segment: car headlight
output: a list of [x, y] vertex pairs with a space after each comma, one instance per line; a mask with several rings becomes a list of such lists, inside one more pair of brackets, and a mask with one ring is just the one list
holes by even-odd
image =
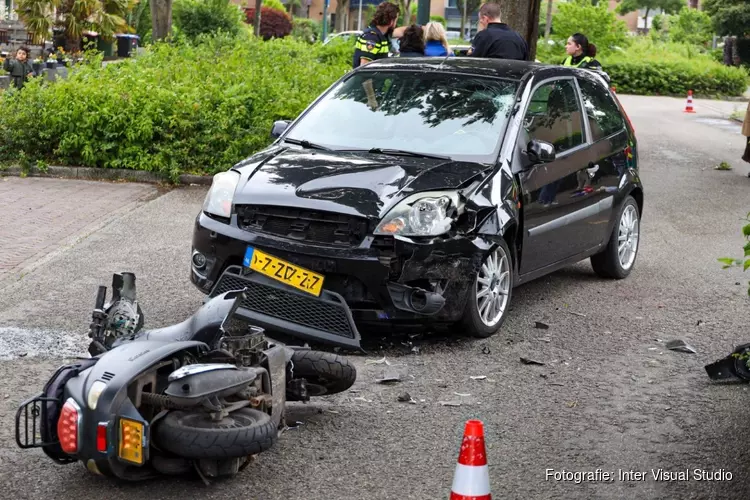
[[404, 200], [393, 208], [378, 225], [374, 234], [379, 235], [420, 236], [436, 236], [446, 233], [452, 225], [458, 204], [458, 195], [454, 193], [420, 193]]
[[204, 201], [203, 210], [208, 213], [227, 218], [231, 217], [231, 211], [234, 194], [240, 180], [240, 176], [239, 172], [231, 170], [225, 172], [221, 172], [214, 175], [213, 181]]
[[91, 410], [95, 410], [99, 399], [106, 387], [106, 383], [99, 381], [95, 381], [92, 385], [88, 392], [87, 397], [87, 402], [88, 406]]

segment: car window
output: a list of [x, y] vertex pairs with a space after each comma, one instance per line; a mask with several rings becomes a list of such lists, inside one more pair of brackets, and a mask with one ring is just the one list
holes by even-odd
[[612, 97], [602, 87], [583, 79], [578, 79], [586, 113], [589, 119], [593, 140], [597, 141], [620, 131], [625, 128], [625, 121]]
[[584, 143], [583, 130], [583, 118], [573, 80], [559, 80], [542, 85], [536, 89], [531, 98], [524, 122], [525, 129], [529, 138], [548, 142], [554, 146], [558, 154], [576, 147]]
[[338, 84], [298, 120], [287, 136], [292, 139], [306, 140], [335, 149], [397, 149], [420, 153], [444, 155], [458, 160], [491, 163], [496, 161], [503, 132], [513, 108], [518, 82], [486, 77], [471, 77], [437, 72], [429, 73], [418, 71], [363, 71], [354, 74]]

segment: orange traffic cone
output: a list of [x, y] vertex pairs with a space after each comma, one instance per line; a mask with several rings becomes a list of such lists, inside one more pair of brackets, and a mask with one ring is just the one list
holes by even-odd
[[483, 423], [479, 420], [468, 420], [465, 425], [465, 429], [451, 490], [450, 500], [491, 500], [488, 465], [486, 456]]
[[693, 94], [692, 90], [689, 90], [687, 100], [686, 107], [684, 111], [684, 112], [689, 113], [695, 113], [693, 106]]

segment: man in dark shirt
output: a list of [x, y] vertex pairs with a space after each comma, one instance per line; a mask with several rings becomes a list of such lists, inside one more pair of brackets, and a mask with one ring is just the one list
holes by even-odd
[[356, 68], [363, 64], [371, 61], [388, 57], [391, 43], [391, 37], [400, 38], [403, 34], [406, 27], [402, 27], [396, 28], [397, 20], [401, 11], [398, 6], [389, 2], [382, 2], [377, 9], [372, 22], [357, 39], [353, 56], [352, 67]]
[[474, 57], [522, 60], [528, 60], [529, 50], [526, 41], [506, 24], [501, 22], [501, 11], [498, 3], [483, 3], [479, 10], [479, 18], [478, 22], [480, 30], [475, 37], [468, 55]]

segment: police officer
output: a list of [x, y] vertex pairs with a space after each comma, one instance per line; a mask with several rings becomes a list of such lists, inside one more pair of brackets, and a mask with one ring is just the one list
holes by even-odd
[[478, 23], [480, 30], [475, 37], [468, 52], [469, 56], [475, 57], [520, 60], [529, 60], [529, 50], [526, 41], [506, 24], [501, 21], [501, 14], [500, 5], [496, 3], [483, 3], [479, 10], [479, 18]]
[[570, 66], [580, 68], [596, 69], [601, 70], [603, 66], [595, 59], [596, 53], [596, 46], [588, 41], [587, 37], [580, 33], [575, 33], [567, 40], [566, 49], [567, 57], [563, 62], [563, 66]]
[[393, 3], [387, 2], [382, 2], [378, 6], [372, 22], [357, 39], [352, 63], [354, 68], [371, 61], [389, 57], [391, 37], [401, 38], [406, 27], [395, 28], [400, 12], [399, 7]]

